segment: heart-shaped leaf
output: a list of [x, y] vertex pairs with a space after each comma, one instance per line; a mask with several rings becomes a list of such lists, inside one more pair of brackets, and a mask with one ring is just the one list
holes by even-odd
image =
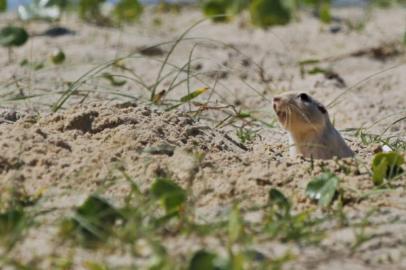
[[29, 36], [25, 29], [20, 27], [10, 26], [6, 26], [0, 30], [0, 45], [6, 47], [16, 47], [24, 45], [28, 39]]
[[313, 180], [308, 183], [306, 190], [306, 195], [310, 198], [317, 201], [320, 206], [325, 207], [331, 204], [338, 187], [339, 180], [337, 176], [329, 172], [326, 172], [319, 176], [314, 178]]
[[372, 178], [375, 185], [379, 185], [382, 184], [385, 178], [389, 180], [393, 178], [403, 172], [402, 166], [405, 162], [404, 157], [400, 154], [395, 152], [391, 152], [383, 153], [383, 152], [375, 155], [373, 159], [372, 166], [372, 171], [373, 173]]

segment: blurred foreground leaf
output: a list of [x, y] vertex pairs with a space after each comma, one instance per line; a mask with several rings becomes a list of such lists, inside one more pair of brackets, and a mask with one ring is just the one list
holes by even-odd
[[337, 190], [339, 180], [337, 176], [329, 172], [326, 172], [319, 176], [314, 178], [313, 180], [309, 182], [306, 188], [306, 195], [310, 198], [317, 201], [320, 206], [325, 207], [331, 204], [332, 201]]
[[382, 185], [384, 178], [389, 180], [402, 173], [403, 171], [401, 166], [405, 163], [404, 158], [401, 154], [394, 152], [390, 152], [386, 153], [379, 153], [374, 156], [372, 164], [372, 168], [373, 176], [372, 174], [373, 181], [375, 185]]
[[216, 255], [212, 253], [208, 252], [204, 250], [198, 250], [193, 256], [190, 262], [188, 269], [191, 270], [215, 270], [216, 268], [215, 263]]
[[151, 189], [152, 195], [156, 198], [161, 202], [165, 209], [168, 214], [174, 213], [178, 213], [183, 205], [186, 201], [186, 193], [183, 189], [170, 179], [164, 178], [157, 178], [153, 184]]
[[269, 203], [274, 207], [275, 205], [278, 209], [283, 211], [285, 213], [283, 214], [288, 214], [291, 206], [289, 201], [282, 192], [277, 189], [273, 188], [269, 191]]
[[62, 225], [61, 232], [64, 236], [73, 237], [86, 246], [90, 246], [95, 243], [106, 241], [112, 231], [113, 226], [122, 216], [115, 208], [102, 198], [95, 195], [92, 195], [87, 198], [85, 202], [75, 210], [73, 217], [67, 220]]
[[0, 241], [2, 245], [11, 245], [15, 243], [20, 236], [23, 230], [27, 224], [27, 219], [25, 214], [22, 210], [16, 209], [11, 209], [7, 211], [0, 213]]
[[234, 206], [229, 216], [228, 226], [229, 240], [232, 245], [234, 243], [242, 236], [243, 232], [243, 220], [241, 216], [239, 207], [238, 206]]

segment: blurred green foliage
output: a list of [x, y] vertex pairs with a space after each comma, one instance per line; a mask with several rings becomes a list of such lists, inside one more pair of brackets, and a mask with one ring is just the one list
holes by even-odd
[[[199, 0], [202, 12], [214, 22], [227, 22], [240, 13], [246, 10], [250, 15], [252, 24], [258, 26], [265, 28], [276, 25], [283, 25], [289, 23], [293, 19], [298, 17], [298, 11], [302, 9], [312, 9], [315, 16], [325, 23], [332, 22], [331, 7], [332, 0], [223, 0]], [[22, 20], [55, 20], [59, 19], [62, 13], [67, 7], [78, 11], [80, 18], [87, 22], [93, 23], [104, 26], [115, 26], [125, 23], [129, 23], [137, 21], [140, 17], [144, 9], [139, 0], [119, 0], [112, 9], [105, 9], [101, 7], [108, 2], [105, 0], [78, 0], [74, 1], [64, 0], [34, 0], [28, 4], [20, 5], [18, 9], [19, 15]], [[369, 0], [370, 6], [387, 7], [406, 4], [406, 0]], [[163, 12], [174, 11], [178, 12], [180, 9], [180, 4], [170, 4], [163, 0], [157, 5], [156, 12]], [[0, 12], [7, 10], [7, 0], [0, 0]]]
[[0, 12], [3, 12], [7, 10], [7, 0], [0, 0]]
[[262, 27], [266, 27], [274, 25], [281, 25], [289, 23], [292, 17], [294, 11], [295, 5], [293, 1], [277, 0], [253, 0], [249, 6], [252, 23]]
[[139, 0], [120, 0], [116, 5], [114, 9], [114, 14], [119, 22], [130, 22], [135, 21], [139, 18], [142, 13], [143, 9], [143, 6], [137, 1]]
[[6, 47], [16, 47], [24, 45], [27, 41], [29, 37], [29, 36], [25, 29], [20, 27], [12, 26], [6, 26], [0, 30], [0, 45]]

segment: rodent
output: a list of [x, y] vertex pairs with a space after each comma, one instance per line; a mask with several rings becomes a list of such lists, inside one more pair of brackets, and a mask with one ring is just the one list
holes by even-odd
[[324, 105], [306, 93], [300, 92], [288, 92], [273, 98], [273, 108], [277, 115], [279, 121], [283, 127], [289, 132], [290, 154], [292, 157], [300, 154], [307, 158], [322, 159], [330, 159], [335, 156], [340, 158], [351, 157], [355, 154], [346, 143], [338, 131], [334, 127], [330, 120], [328, 112]]

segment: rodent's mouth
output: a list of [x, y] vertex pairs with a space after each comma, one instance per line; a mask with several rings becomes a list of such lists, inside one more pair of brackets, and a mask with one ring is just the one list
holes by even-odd
[[284, 110], [284, 106], [280, 106], [282, 105], [278, 102], [280, 101], [274, 101], [273, 108], [280, 122], [283, 124], [286, 122], [287, 118], [287, 112], [288, 111]]
[[277, 113], [276, 111], [277, 115], [281, 122], [284, 122], [286, 120], [287, 114], [286, 112], [282, 111], [277, 111]]

